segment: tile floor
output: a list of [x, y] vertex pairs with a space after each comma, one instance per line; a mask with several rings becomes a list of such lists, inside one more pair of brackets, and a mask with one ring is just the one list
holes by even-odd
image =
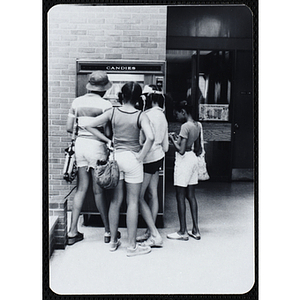
[[[238, 182], [226, 183], [204, 182], [197, 185], [196, 194], [198, 202], [199, 222], [202, 238], [198, 241], [190, 238], [188, 242], [168, 240], [165, 235], [178, 229], [177, 209], [174, 189], [171, 184], [167, 184], [166, 189], [165, 212], [165, 228], [159, 229], [164, 239], [164, 248], [153, 248], [151, 253], [146, 255], [127, 258], [126, 253], [126, 243], [127, 237], [126, 228], [120, 228], [122, 236], [122, 245], [116, 252], [112, 253], [108, 251], [108, 245], [103, 243], [104, 228], [100, 227], [83, 226], [81, 217], [80, 224], [80, 230], [85, 236], [84, 240], [72, 246], [67, 246], [65, 250], [55, 250], [50, 260], [50, 287], [56, 294], [95, 294], [99, 295], [112, 294], [241, 294], [250, 290], [254, 282], [254, 183], [250, 182]], [[187, 204], [187, 223], [191, 226], [190, 210]], [[144, 230], [139, 228], [138, 234]]]

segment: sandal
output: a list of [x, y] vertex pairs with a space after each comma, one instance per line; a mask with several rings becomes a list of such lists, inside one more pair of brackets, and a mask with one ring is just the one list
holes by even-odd
[[72, 245], [75, 244], [75, 243], [80, 241], [83, 240], [84, 236], [82, 233], [79, 232], [75, 235], [77, 236], [71, 237], [68, 236], [68, 245]]

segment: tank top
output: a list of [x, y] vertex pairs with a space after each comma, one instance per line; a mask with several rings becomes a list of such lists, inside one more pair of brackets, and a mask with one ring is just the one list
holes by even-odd
[[140, 129], [139, 118], [140, 120], [141, 111], [135, 110], [137, 111], [129, 112], [123, 111], [119, 108], [115, 107], [117, 108], [113, 108], [112, 125], [113, 132], [114, 138], [114, 146], [116, 150], [124, 150], [128, 151], [139, 152], [141, 148], [139, 141]]

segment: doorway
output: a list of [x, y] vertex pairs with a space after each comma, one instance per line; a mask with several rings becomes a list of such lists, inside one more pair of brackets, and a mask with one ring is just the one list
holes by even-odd
[[[167, 50], [167, 75], [166, 90], [169, 97], [172, 101], [172, 104], [167, 111], [167, 115], [169, 123], [169, 131], [174, 131], [179, 133], [180, 125], [176, 120], [173, 114], [173, 108], [176, 103], [186, 99], [194, 108], [193, 114], [194, 120], [198, 120], [203, 124], [207, 167], [212, 181], [229, 181], [231, 177], [231, 122], [232, 86], [234, 63], [234, 51], [218, 50], [172, 50]], [[171, 146], [167, 159], [168, 164], [167, 167], [172, 168], [174, 151]]]

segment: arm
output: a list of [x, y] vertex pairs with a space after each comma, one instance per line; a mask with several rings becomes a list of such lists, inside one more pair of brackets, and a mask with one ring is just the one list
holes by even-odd
[[150, 125], [150, 122], [146, 114], [142, 113], [141, 118], [141, 127], [145, 136], [145, 142], [143, 145], [142, 149], [139, 154], [138, 159], [139, 161], [143, 161], [145, 157], [151, 148], [154, 141], [154, 137], [153, 132]]
[[73, 104], [74, 104], [73, 102], [69, 110], [68, 115], [66, 126], [66, 128], [67, 132], [72, 134], [74, 129], [74, 124], [75, 126], [74, 122], [76, 121], [77, 117], [77, 108], [74, 108]]
[[187, 139], [180, 136], [179, 136], [177, 140], [176, 141], [172, 134], [170, 134], [170, 138], [174, 146], [176, 151], [180, 153], [182, 156], [185, 152], [186, 147], [186, 143]]
[[168, 133], [168, 129], [167, 127], [165, 133], [164, 138], [162, 144], [163, 151], [166, 153], [167, 152], [169, 148]]
[[143, 130], [140, 131], [140, 135], [139, 139], [140, 145], [143, 145], [146, 139], [145, 134], [144, 136]]
[[98, 130], [96, 127], [100, 125], [104, 125], [109, 121], [111, 116], [112, 110], [107, 110], [109, 111], [105, 111], [105, 112], [99, 116], [98, 116], [87, 125], [89, 126], [84, 126], [85, 129], [96, 136], [97, 137], [102, 141], [106, 143], [108, 143], [108, 144], [110, 148], [111, 140]]
[[112, 112], [112, 110], [107, 110], [109, 111], [106, 111], [102, 114], [94, 118], [87, 126], [83, 126], [85, 129], [95, 135], [102, 140], [102, 139], [104, 135], [97, 130], [96, 127], [103, 125], [104, 125], [110, 120]]
[[93, 134], [101, 140], [99, 141], [102, 141], [109, 144], [109, 145], [111, 144], [111, 140], [98, 130], [97, 128], [93, 127], [85, 127], [87, 131], [91, 132]]
[[68, 115], [66, 127], [67, 132], [72, 134], [73, 130], [74, 123], [75, 117], [71, 115]]
[[111, 120], [112, 113], [112, 109], [108, 109], [110, 110], [107, 110], [102, 114], [94, 118], [88, 125], [89, 126], [85, 126], [85, 129], [88, 130], [88, 128], [93, 127], [97, 127], [103, 125], [104, 125], [109, 121]]

